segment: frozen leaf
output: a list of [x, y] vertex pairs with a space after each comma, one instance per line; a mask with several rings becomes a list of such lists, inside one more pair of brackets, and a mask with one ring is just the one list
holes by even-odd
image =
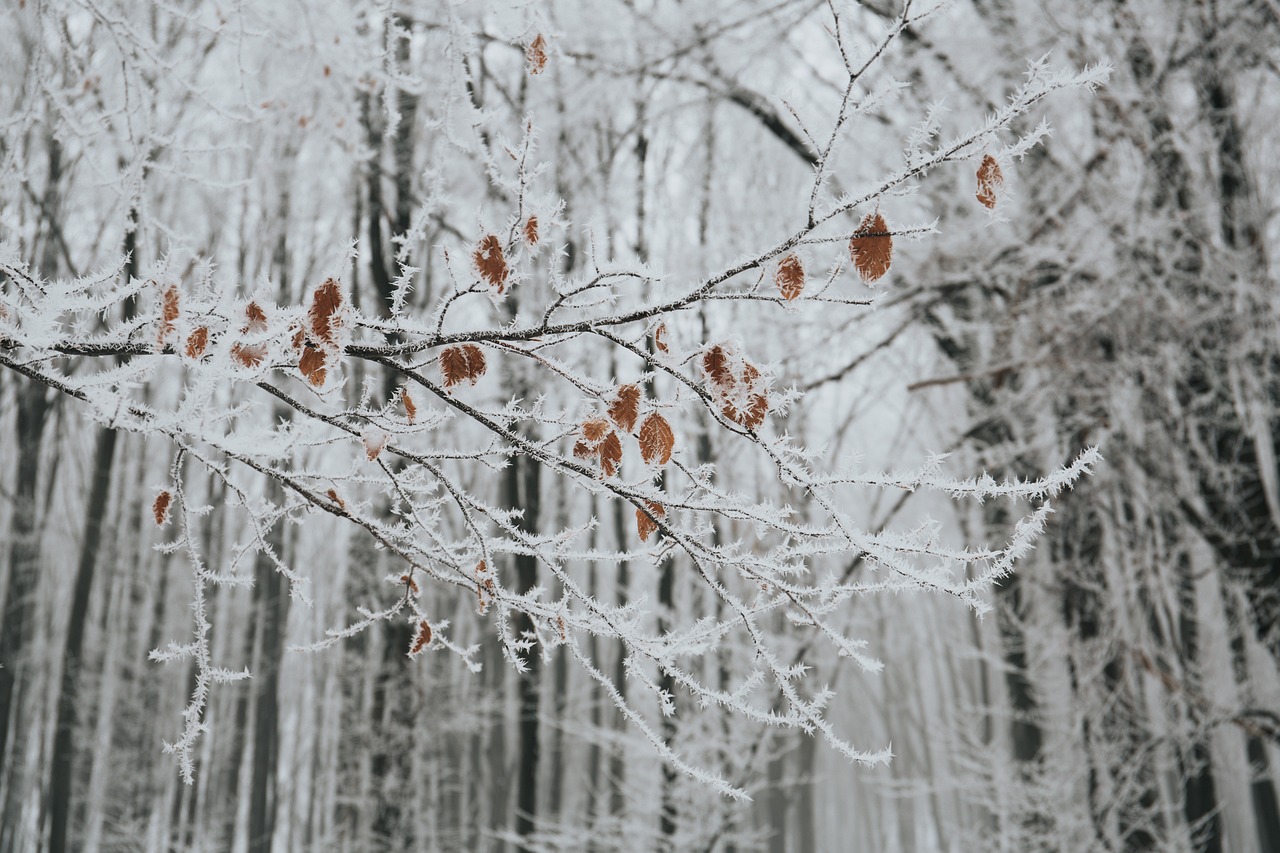
[[638, 418], [641, 395], [640, 389], [634, 383], [618, 387], [614, 399], [608, 407], [608, 415], [623, 431], [629, 433], [633, 432]]
[[312, 302], [308, 312], [310, 335], [316, 341], [335, 348], [338, 343], [337, 331], [341, 324], [340, 312], [343, 305], [343, 298], [340, 285], [335, 279], [330, 278], [317, 288], [312, 297]]
[[487, 235], [481, 239], [473, 254], [473, 260], [482, 279], [502, 293], [508, 277], [508, 268], [499, 238], [494, 235]]
[[343, 501], [335, 489], [331, 488], [326, 491], [326, 496], [337, 505], [340, 509], [345, 510], [346, 508], [345, 502]]
[[652, 501], [645, 501], [648, 513], [640, 509], [636, 509], [636, 517], [638, 533], [641, 541], [647, 541], [650, 535], [657, 530], [658, 526], [654, 518], [660, 518], [665, 516], [665, 508], [659, 503]]
[[707, 350], [703, 355], [702, 362], [702, 368], [705, 375], [710, 379], [713, 384], [722, 389], [730, 386], [733, 380], [728, 364], [728, 354], [722, 346], [716, 345]]
[[546, 40], [542, 34], [538, 34], [526, 49], [526, 58], [530, 75], [537, 75], [542, 73], [545, 69], [548, 59], [546, 51]]
[[243, 367], [250, 368], [259, 366], [265, 359], [267, 350], [264, 344], [250, 345], [235, 343], [231, 349], [231, 355], [234, 360]]
[[805, 270], [799, 257], [793, 253], [785, 256], [780, 262], [775, 277], [775, 281], [785, 299], [789, 301], [793, 300], [800, 296], [805, 284]]
[[659, 352], [666, 353], [669, 351], [667, 339], [667, 328], [665, 322], [660, 322], [654, 330], [654, 346]]
[[977, 171], [977, 190], [976, 197], [979, 202], [989, 209], [993, 209], [996, 205], [998, 194], [1004, 187], [1005, 180], [1001, 169], [995, 158], [988, 153], [983, 159]]
[[656, 412], [649, 415], [641, 425], [638, 435], [642, 457], [647, 464], [664, 465], [670, 460], [675, 438], [672, 428], [662, 415]]
[[882, 215], [877, 212], [865, 216], [851, 239], [849, 248], [852, 261], [862, 279], [868, 283], [876, 282], [889, 270], [892, 258], [892, 238], [888, 232], [888, 227]]
[[304, 350], [299, 362], [299, 369], [310, 384], [315, 387], [319, 387], [324, 384], [326, 376], [326, 357], [322, 351], [312, 346], [307, 345]]
[[158, 332], [158, 344], [163, 346], [166, 341], [175, 331], [175, 323], [178, 318], [180, 309], [180, 294], [177, 284], [171, 284], [163, 291], [162, 302], [162, 314]]
[[245, 334], [259, 334], [267, 330], [267, 317], [263, 308], [255, 301], [251, 301], [245, 308], [247, 322], [241, 331]]
[[167, 490], [162, 490], [156, 496], [153, 502], [152, 509], [153, 517], [157, 526], [162, 526], [168, 521], [170, 508], [172, 501], [172, 493]]
[[609, 430], [608, 423], [604, 419], [596, 418], [585, 421], [582, 425], [582, 430], [583, 438], [590, 444], [595, 445], [599, 443], [605, 436]]
[[429, 622], [425, 619], [420, 621], [409, 652], [409, 656], [415, 656], [425, 649], [431, 641], [432, 637], [432, 631]]
[[465, 344], [447, 348], [441, 352], [440, 359], [441, 372], [445, 388], [449, 388], [464, 382], [474, 385], [485, 372], [487, 366], [483, 351], [476, 344]]
[[530, 215], [524, 224], [523, 233], [524, 239], [526, 244], [531, 247], [536, 246], [539, 241], [539, 225], [537, 215]]
[[611, 429], [599, 446], [599, 456], [602, 470], [605, 476], [613, 476], [621, 462], [623, 452], [621, 443], [617, 433]]
[[412, 425], [416, 422], [417, 407], [414, 401], [410, 395], [407, 387], [402, 386], [400, 390], [400, 395], [402, 404], [405, 410], [408, 423]]
[[379, 428], [370, 426], [363, 431], [362, 439], [368, 461], [373, 461], [377, 459], [387, 444], [389, 437], [387, 433]]
[[201, 357], [205, 351], [207, 347], [209, 335], [208, 327], [202, 326], [194, 330], [187, 338], [185, 349], [186, 356], [190, 359], [197, 359]]

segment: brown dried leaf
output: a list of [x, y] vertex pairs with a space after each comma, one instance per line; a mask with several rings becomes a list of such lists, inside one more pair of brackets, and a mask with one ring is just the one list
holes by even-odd
[[250, 345], [237, 343], [232, 346], [230, 353], [233, 359], [243, 367], [252, 368], [259, 366], [264, 360], [268, 351], [264, 344]]
[[400, 578], [401, 583], [405, 584], [409, 591], [416, 595], [420, 593], [420, 588], [410, 573], [402, 574]]
[[640, 426], [638, 436], [642, 457], [647, 464], [665, 465], [670, 459], [675, 440], [675, 436], [669, 424], [661, 414], [655, 412], [650, 414]]
[[613, 400], [607, 410], [609, 417], [625, 432], [629, 433], [633, 432], [638, 418], [641, 393], [639, 387], [633, 384], [619, 386]]
[[485, 372], [487, 366], [483, 351], [476, 344], [465, 344], [447, 348], [440, 353], [440, 364], [445, 389], [466, 381], [474, 385]]
[[608, 434], [600, 444], [598, 452], [602, 471], [606, 477], [613, 476], [621, 462], [623, 450], [618, 434], [611, 429]]
[[323, 351], [312, 346], [306, 346], [299, 362], [299, 369], [310, 384], [318, 388], [324, 384], [326, 376], [326, 357]]
[[482, 279], [502, 293], [508, 277], [508, 268], [499, 238], [494, 235], [486, 235], [481, 240], [473, 254], [473, 260]]
[[775, 277], [775, 281], [785, 299], [789, 301], [793, 300], [800, 296], [805, 284], [805, 271], [802, 263], [798, 256], [793, 253], [785, 256], [780, 262]]
[[669, 351], [667, 339], [667, 328], [665, 322], [660, 322], [654, 330], [654, 343], [655, 347], [659, 352], [666, 353]]
[[998, 193], [1003, 189], [1005, 181], [1002, 171], [998, 163], [992, 155], [986, 154], [983, 159], [977, 171], [977, 190], [976, 197], [979, 202], [989, 209], [996, 207]]
[[340, 285], [335, 279], [330, 278], [317, 288], [313, 295], [308, 315], [311, 336], [316, 340], [331, 347], [336, 347], [338, 342], [337, 331], [342, 322], [339, 313], [343, 305], [343, 298]]
[[892, 238], [888, 232], [888, 227], [882, 215], [877, 212], [865, 216], [851, 239], [849, 247], [852, 261], [862, 279], [868, 283], [875, 282], [889, 270], [892, 259]]
[[717, 345], [712, 347], [704, 353], [702, 360], [703, 371], [713, 384], [722, 389], [728, 388], [734, 381], [728, 366], [728, 355], [722, 346]]
[[767, 395], [763, 393], [756, 393], [751, 395], [748, 401], [748, 407], [740, 421], [742, 425], [750, 429], [755, 429], [763, 423], [767, 414], [769, 406]]
[[417, 409], [416, 404], [410, 395], [407, 387], [402, 386], [400, 390], [401, 401], [406, 413], [407, 420], [410, 425], [415, 424]]
[[546, 40], [542, 34], [538, 34], [526, 50], [526, 58], [528, 63], [530, 75], [538, 75], [544, 71], [547, 63]]
[[164, 291], [162, 297], [162, 314], [158, 332], [158, 344], [163, 346], [165, 342], [175, 331], [175, 323], [179, 316], [180, 304], [180, 294], [177, 284], [170, 284]]
[[596, 458], [598, 454], [595, 448], [580, 439], [575, 444], [572, 450], [574, 457], [585, 460], [592, 460]]
[[539, 225], [537, 215], [530, 215], [526, 221], [523, 230], [523, 234], [525, 242], [528, 246], [532, 247], [537, 245], [539, 241]]
[[209, 331], [207, 327], [201, 326], [194, 330], [188, 337], [186, 342], [185, 353], [187, 358], [194, 359], [200, 358], [206, 350], [209, 336]]
[[153, 502], [152, 511], [155, 522], [158, 526], [162, 526], [168, 521], [173, 495], [167, 490], [163, 490], [158, 493]]
[[415, 656], [425, 649], [431, 641], [432, 637], [432, 631], [428, 621], [424, 619], [419, 622], [417, 631], [409, 652], [409, 656]]
[[262, 307], [255, 301], [251, 301], [245, 308], [247, 322], [241, 331], [245, 334], [255, 334], [265, 332], [267, 328], [267, 317]]
[[486, 592], [491, 597], [495, 591], [493, 579], [488, 575], [487, 570], [486, 562], [482, 559], [478, 564], [475, 571], [476, 575], [476, 588], [478, 604], [478, 611], [482, 616], [487, 608], [488, 602], [486, 598]]
[[587, 420], [583, 423], [581, 429], [584, 440], [592, 446], [598, 445], [601, 440], [604, 439], [609, 430], [609, 426], [607, 421], [601, 418], [595, 418]]
[[361, 436], [368, 460], [373, 461], [377, 459], [387, 444], [389, 437], [387, 433], [376, 427], [367, 427]]
[[649, 536], [659, 528], [654, 518], [660, 518], [665, 516], [665, 509], [661, 504], [651, 501], [644, 501], [649, 511], [647, 514], [637, 507], [636, 516], [638, 533], [642, 542], [648, 540]]
[[335, 489], [331, 488], [326, 491], [326, 496], [332, 501], [341, 509], [345, 510], [346, 508], [345, 502], [340, 497]]

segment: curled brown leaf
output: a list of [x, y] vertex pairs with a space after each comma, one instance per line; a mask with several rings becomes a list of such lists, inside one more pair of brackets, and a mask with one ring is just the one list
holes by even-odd
[[880, 212], [865, 215], [850, 241], [849, 249], [852, 261], [860, 276], [865, 282], [870, 283], [877, 281], [889, 270], [892, 260], [893, 241], [886, 222]]

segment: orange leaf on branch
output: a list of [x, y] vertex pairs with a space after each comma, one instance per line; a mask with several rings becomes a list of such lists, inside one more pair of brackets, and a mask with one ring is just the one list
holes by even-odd
[[163, 346], [168, 338], [174, 333], [176, 321], [179, 315], [180, 297], [178, 286], [171, 283], [163, 292], [162, 301], [162, 314], [158, 332], [158, 345]]
[[417, 631], [409, 652], [409, 656], [415, 656], [425, 649], [430, 644], [432, 637], [432, 630], [428, 621], [424, 619], [419, 622]]
[[498, 237], [494, 235], [486, 235], [481, 240], [473, 253], [473, 261], [481, 278], [501, 294], [504, 290], [509, 274], [508, 266], [504, 256], [502, 246]]
[[546, 39], [542, 34], [538, 34], [526, 49], [526, 59], [528, 63], [530, 76], [535, 76], [544, 72], [548, 59], [546, 49]]
[[995, 158], [988, 153], [983, 159], [977, 171], [977, 200], [987, 208], [992, 210], [996, 206], [998, 194], [1004, 187], [1005, 181], [1001, 168]]
[[339, 283], [334, 278], [329, 278], [317, 288], [312, 297], [312, 302], [308, 312], [308, 319], [310, 335], [315, 341], [331, 347], [338, 347], [338, 330], [343, 322], [340, 313], [343, 306], [343, 297]]
[[650, 535], [658, 530], [658, 525], [654, 519], [665, 517], [665, 508], [659, 503], [652, 501], [645, 501], [648, 513], [638, 508], [636, 512], [637, 530], [641, 541], [647, 541]]
[[208, 327], [202, 326], [194, 330], [188, 337], [186, 342], [185, 353], [188, 359], [197, 359], [201, 357], [205, 351], [207, 347], [209, 335]]
[[474, 385], [485, 372], [487, 367], [484, 354], [480, 347], [474, 344], [465, 344], [447, 348], [440, 353], [440, 364], [444, 387], [449, 388], [464, 382]]
[[153, 517], [157, 526], [162, 526], [168, 521], [170, 508], [172, 501], [172, 493], [167, 490], [162, 490], [157, 495], [153, 502], [152, 509]]
[[629, 384], [618, 387], [614, 399], [610, 404], [607, 410], [609, 417], [625, 432], [629, 433], [633, 432], [638, 418], [641, 393], [639, 387], [633, 384]]
[[802, 262], [795, 253], [786, 255], [780, 262], [775, 277], [775, 281], [783, 297], [788, 301], [792, 301], [800, 296], [805, 284], [805, 272]]
[[649, 415], [641, 425], [638, 436], [642, 457], [647, 464], [666, 465], [670, 460], [675, 441], [675, 437], [672, 428], [662, 415], [656, 412]]
[[299, 369], [310, 384], [315, 387], [319, 387], [324, 384], [326, 376], [326, 357], [322, 351], [308, 344], [304, 350], [299, 362]]
[[891, 266], [893, 242], [886, 222], [880, 212], [865, 215], [850, 241], [849, 249], [852, 261], [860, 276], [866, 283], [873, 283], [882, 277]]

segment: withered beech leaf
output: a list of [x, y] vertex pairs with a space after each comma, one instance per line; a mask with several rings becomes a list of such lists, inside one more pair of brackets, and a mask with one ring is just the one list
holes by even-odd
[[152, 509], [153, 516], [155, 523], [159, 526], [163, 526], [168, 520], [173, 495], [167, 490], [162, 490], [156, 496], [153, 502]]
[[649, 536], [657, 530], [658, 526], [653, 518], [660, 518], [665, 516], [665, 508], [659, 503], [652, 501], [644, 501], [649, 512], [647, 513], [637, 508], [636, 515], [638, 533], [642, 542], [648, 540]]
[[207, 348], [209, 333], [208, 327], [200, 326], [189, 335], [186, 342], [185, 353], [188, 358], [193, 359], [197, 359], [201, 357]]
[[583, 423], [581, 429], [584, 440], [592, 445], [596, 445], [605, 437], [609, 430], [608, 422], [601, 418], [592, 418]]
[[246, 307], [245, 311], [247, 320], [246, 324], [241, 331], [245, 334], [258, 334], [266, 331], [267, 327], [267, 317], [263, 308], [255, 301], [251, 301]]
[[548, 60], [546, 49], [546, 40], [542, 34], [538, 34], [526, 49], [526, 58], [528, 63], [530, 75], [538, 75], [544, 71]]
[[365, 429], [362, 435], [362, 440], [368, 461], [373, 461], [377, 459], [387, 444], [389, 437], [386, 432], [376, 427], [371, 426]]
[[419, 623], [414, 639], [409, 652], [409, 656], [414, 656], [420, 653], [430, 644], [432, 637], [432, 631], [429, 623], [426, 619], [422, 619]]
[[805, 272], [802, 262], [795, 253], [786, 255], [780, 262], [775, 277], [775, 281], [783, 297], [790, 302], [800, 296], [805, 284]]
[[177, 284], [170, 284], [164, 291], [162, 297], [162, 311], [161, 322], [159, 326], [157, 343], [162, 346], [175, 330], [175, 324], [180, 312], [180, 294]]
[[889, 270], [892, 258], [892, 238], [885, 220], [880, 212], [865, 216], [851, 239], [849, 247], [852, 261], [862, 279], [868, 283], [876, 282]]
[[312, 302], [308, 312], [308, 318], [311, 336], [317, 341], [336, 348], [338, 341], [337, 330], [341, 322], [339, 315], [343, 302], [341, 287], [335, 279], [329, 278], [317, 288], [312, 297]]
[[610, 430], [605, 438], [599, 444], [599, 454], [601, 469], [606, 477], [613, 476], [621, 462], [623, 451], [619, 437], [616, 431]]
[[326, 496], [332, 501], [341, 509], [346, 510], [345, 502], [341, 498], [335, 489], [331, 488], [326, 491]]
[[401, 401], [406, 413], [407, 420], [410, 425], [414, 424], [416, 420], [417, 407], [414, 401], [410, 395], [407, 387], [401, 385], [400, 393]]
[[444, 387], [449, 388], [464, 382], [474, 385], [485, 372], [487, 366], [483, 351], [476, 344], [464, 344], [447, 348], [440, 353], [440, 364]]
[[702, 362], [702, 368], [704, 373], [711, 381], [715, 385], [721, 388], [725, 388], [732, 384], [732, 377], [728, 365], [728, 355], [722, 346], [716, 345], [707, 350], [703, 355]]
[[767, 414], [769, 405], [767, 396], [763, 393], [753, 393], [748, 400], [748, 406], [741, 419], [742, 425], [750, 429], [755, 429], [763, 423]]
[[629, 433], [633, 432], [638, 418], [641, 393], [639, 387], [633, 384], [619, 386], [607, 410], [609, 417], [625, 432]]
[[659, 352], [666, 353], [669, 351], [667, 339], [667, 328], [665, 322], [660, 322], [655, 329], [654, 334], [654, 343], [655, 347]]
[[243, 367], [250, 368], [259, 366], [266, 357], [267, 349], [264, 344], [249, 345], [237, 343], [232, 346], [230, 353], [233, 359]]
[[993, 209], [996, 205], [999, 192], [1003, 189], [1005, 181], [1001, 168], [995, 158], [988, 153], [983, 159], [977, 171], [977, 190], [976, 197], [979, 202], [989, 209]]
[[665, 465], [670, 460], [675, 440], [673, 431], [669, 424], [661, 414], [654, 412], [645, 418], [639, 429], [638, 437], [642, 457], [646, 464]]
[[524, 239], [526, 244], [531, 247], [536, 246], [539, 241], [539, 223], [536, 215], [530, 215], [524, 224], [523, 233]]
[[494, 235], [486, 235], [480, 241], [473, 254], [473, 260], [482, 279], [502, 293], [508, 277], [508, 268], [499, 238]]
[[299, 362], [299, 369], [310, 384], [315, 387], [319, 387], [324, 384], [326, 376], [326, 356], [322, 350], [309, 345], [305, 347]]

